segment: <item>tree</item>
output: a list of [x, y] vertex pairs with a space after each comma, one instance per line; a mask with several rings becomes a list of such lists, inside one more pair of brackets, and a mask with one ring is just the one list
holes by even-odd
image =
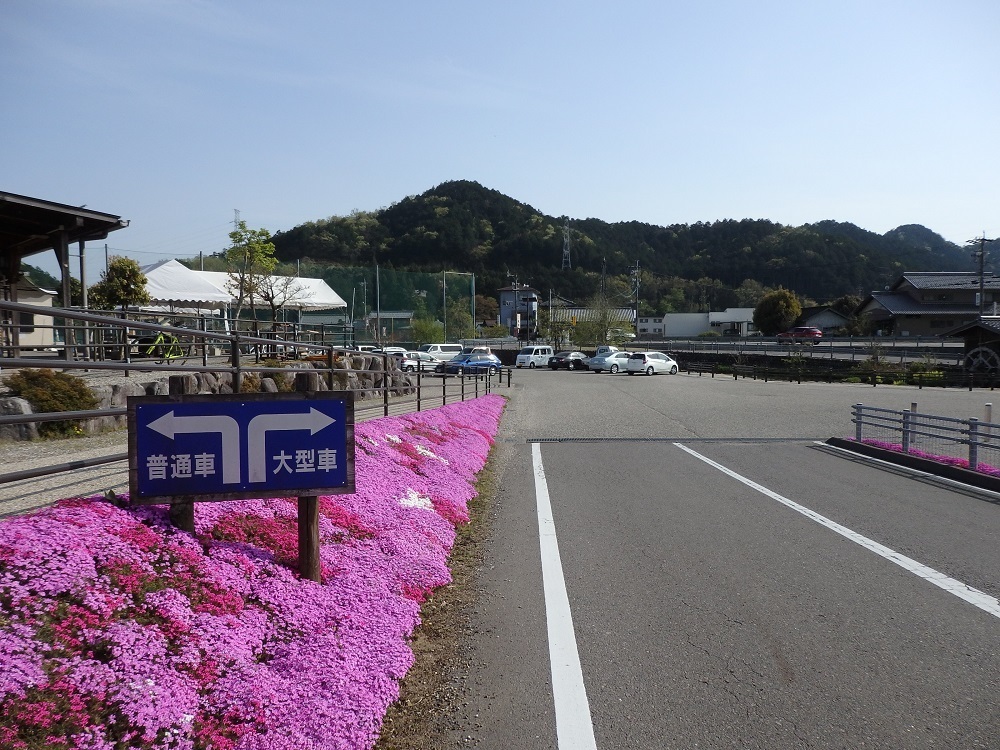
[[142, 272], [138, 263], [131, 259], [120, 256], [113, 256], [109, 261], [108, 267], [101, 275], [101, 280], [88, 289], [88, 303], [93, 308], [110, 310], [116, 307], [125, 307], [147, 305], [151, 300], [146, 288], [147, 278]]
[[225, 252], [225, 258], [229, 275], [227, 287], [236, 300], [235, 317], [238, 318], [245, 304], [249, 301], [251, 310], [255, 311], [255, 300], [263, 298], [261, 293], [265, 278], [272, 274], [276, 266], [275, 247], [270, 238], [270, 232], [263, 228], [255, 230], [248, 229], [245, 221], [240, 221], [234, 231], [229, 233], [232, 244]]
[[754, 309], [753, 319], [755, 327], [765, 335], [774, 335], [791, 327], [801, 315], [801, 306], [795, 294], [788, 290], [780, 288], [765, 295]]
[[474, 323], [472, 319], [470, 310], [463, 307], [457, 307], [449, 306], [447, 313], [447, 336], [454, 340], [466, 338], [474, 338], [476, 334]]
[[735, 291], [739, 307], [755, 307], [769, 291], [764, 285], [757, 281], [752, 279], [745, 279]]
[[418, 345], [428, 343], [441, 342], [444, 338], [444, 333], [443, 324], [440, 322], [428, 317], [414, 319], [411, 326], [411, 334], [414, 340]]
[[260, 299], [269, 307], [272, 328], [277, 321], [279, 312], [285, 307], [291, 305], [304, 299], [306, 295], [306, 289], [299, 279], [292, 276], [279, 276], [271, 274], [261, 277], [257, 289]]
[[499, 304], [496, 298], [492, 297], [488, 297], [480, 294], [476, 294], [475, 299], [475, 307], [477, 320], [482, 322], [484, 326], [491, 326], [496, 325], [499, 313]]

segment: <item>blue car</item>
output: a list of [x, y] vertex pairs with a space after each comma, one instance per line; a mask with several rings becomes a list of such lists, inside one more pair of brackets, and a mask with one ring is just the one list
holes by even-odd
[[491, 375], [496, 374], [502, 366], [499, 358], [492, 354], [482, 353], [473, 353], [460, 355], [443, 364], [440, 371], [450, 374], [480, 374], [487, 373]]

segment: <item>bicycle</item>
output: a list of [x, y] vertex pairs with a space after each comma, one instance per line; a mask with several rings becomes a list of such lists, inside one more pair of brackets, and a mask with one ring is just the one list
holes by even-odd
[[162, 331], [153, 336], [142, 337], [133, 341], [131, 348], [132, 356], [154, 358], [158, 364], [171, 363], [179, 359], [182, 365], [190, 354], [190, 345], [186, 345], [175, 335]]

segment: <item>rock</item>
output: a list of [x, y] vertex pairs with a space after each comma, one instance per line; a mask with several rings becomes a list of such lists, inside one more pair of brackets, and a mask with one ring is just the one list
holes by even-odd
[[[37, 424], [33, 422], [28, 423], [0, 425], [0, 439], [9, 440], [32, 440], [38, 438]], [[1, 397], [0, 402], [0, 414], [5, 416], [30, 414], [34, 413], [30, 404], [27, 400], [19, 397]]]

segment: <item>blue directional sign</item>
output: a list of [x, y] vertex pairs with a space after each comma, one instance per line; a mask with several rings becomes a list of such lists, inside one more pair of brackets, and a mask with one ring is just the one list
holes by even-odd
[[295, 392], [291, 393], [129, 397], [128, 404], [131, 500], [140, 503], [330, 494], [354, 492], [353, 394], [346, 392]]

